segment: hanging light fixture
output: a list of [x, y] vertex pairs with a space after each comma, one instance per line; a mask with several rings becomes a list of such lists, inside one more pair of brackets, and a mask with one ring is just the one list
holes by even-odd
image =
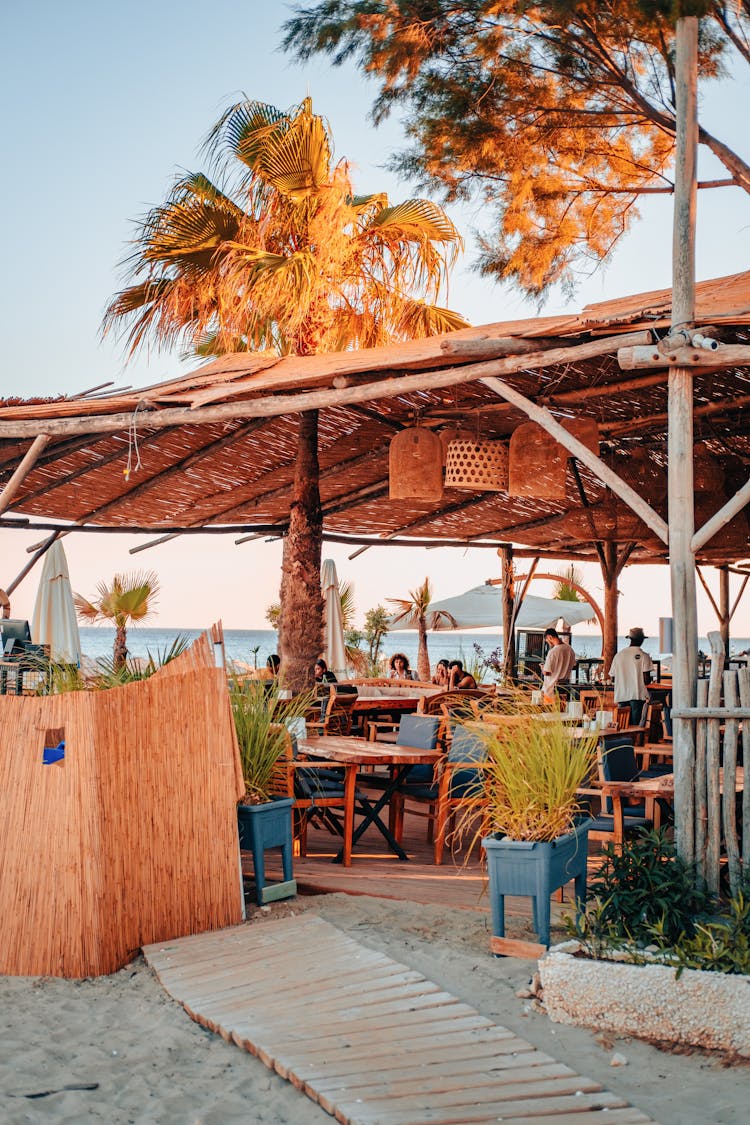
[[447, 449], [445, 471], [445, 486], [472, 491], [506, 491], [508, 484], [508, 449], [506, 444], [496, 440], [492, 441], [458, 436], [449, 442]]
[[409, 499], [435, 501], [443, 498], [442, 447], [440, 437], [433, 431], [423, 427], [417, 426], [403, 429], [392, 438], [389, 449], [389, 499]]
[[[538, 424], [531, 421], [516, 427], [511, 436], [509, 451], [509, 479], [508, 490], [510, 495], [555, 500], [565, 500], [567, 493], [567, 465], [570, 453]], [[592, 418], [565, 419], [561, 425], [598, 456], [599, 448], [598, 426]]]

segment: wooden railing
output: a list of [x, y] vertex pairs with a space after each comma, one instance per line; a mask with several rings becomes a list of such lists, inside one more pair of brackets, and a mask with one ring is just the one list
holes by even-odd
[[[750, 770], [738, 771], [738, 750], [741, 740], [743, 764], [750, 762], [750, 669], [725, 671], [725, 651], [719, 633], [709, 633], [712, 655], [709, 679], [699, 679], [697, 686], [697, 706], [672, 711], [673, 719], [694, 723], [695, 760], [692, 775], [694, 790], [694, 853], [700, 879], [715, 894], [719, 889], [722, 847], [726, 857], [730, 889], [735, 894], [740, 888], [744, 872], [750, 871]], [[741, 828], [738, 823], [737, 808], [741, 794]], [[679, 753], [678, 743], [674, 752]]]

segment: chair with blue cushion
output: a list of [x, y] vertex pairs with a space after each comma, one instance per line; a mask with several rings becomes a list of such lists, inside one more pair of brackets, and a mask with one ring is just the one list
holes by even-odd
[[[454, 728], [450, 745], [444, 757], [439, 763], [437, 780], [427, 782], [410, 779], [401, 789], [399, 810], [395, 830], [396, 837], [400, 840], [403, 829], [404, 803], [428, 806], [427, 815], [434, 829], [433, 849], [435, 865], [442, 865], [448, 823], [460, 809], [474, 809], [479, 813], [486, 804], [482, 764], [487, 760], [487, 749], [483, 738], [457, 723]], [[426, 767], [411, 767], [420, 770]]]
[[[416, 713], [402, 716], [399, 722], [395, 745], [416, 749], [432, 750], [437, 748], [441, 722], [440, 716], [434, 715], [425, 715]], [[433, 765], [418, 765], [411, 766], [396, 795], [391, 800], [389, 810], [389, 828], [400, 842], [401, 838], [399, 826], [403, 825], [403, 804], [402, 789], [405, 793], [413, 785], [422, 787], [436, 785], [435, 772]], [[388, 780], [375, 774], [361, 774], [358, 779], [365, 788], [384, 788]]]

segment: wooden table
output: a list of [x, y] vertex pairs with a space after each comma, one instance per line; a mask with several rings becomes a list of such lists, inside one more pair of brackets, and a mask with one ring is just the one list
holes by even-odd
[[[670, 773], [657, 777], [640, 779], [632, 781], [602, 781], [598, 783], [603, 795], [611, 797], [613, 809], [613, 826], [614, 844], [621, 845], [624, 839], [624, 817], [627, 813], [627, 807], [623, 808], [622, 798], [635, 798], [645, 801], [647, 814], [657, 828], [659, 819], [657, 801], [662, 800], [672, 803], [674, 798], [674, 774]], [[744, 785], [744, 772], [742, 766], [736, 769], [736, 792], [742, 792]], [[723, 793], [723, 770], [720, 770], [720, 788]]]
[[[387, 766], [391, 774], [389, 782], [376, 800], [372, 800], [351, 785], [347, 787], [345, 821], [352, 833], [350, 839], [346, 839], [335, 861], [348, 865], [353, 847], [371, 823], [384, 835], [390, 849], [403, 861], [408, 860], [408, 856], [379, 815], [405, 776], [410, 766], [420, 764], [435, 764], [441, 758], [441, 751], [409, 748], [387, 743], [371, 742], [356, 737], [322, 736], [318, 738], [307, 738], [298, 741], [298, 755], [336, 762], [348, 767]], [[355, 810], [363, 815], [355, 831], [352, 824]]]

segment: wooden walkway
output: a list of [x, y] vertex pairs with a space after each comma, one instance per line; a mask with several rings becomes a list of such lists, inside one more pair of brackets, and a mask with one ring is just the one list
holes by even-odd
[[644, 1114], [486, 1018], [407, 967], [365, 947], [320, 918], [304, 915], [257, 925], [247, 925], [144, 947], [144, 955], [163, 985], [197, 1022], [253, 1053], [345, 1125], [456, 1125], [501, 1120], [507, 1125], [593, 1125], [597, 1122], [630, 1125], [651, 1121]]

